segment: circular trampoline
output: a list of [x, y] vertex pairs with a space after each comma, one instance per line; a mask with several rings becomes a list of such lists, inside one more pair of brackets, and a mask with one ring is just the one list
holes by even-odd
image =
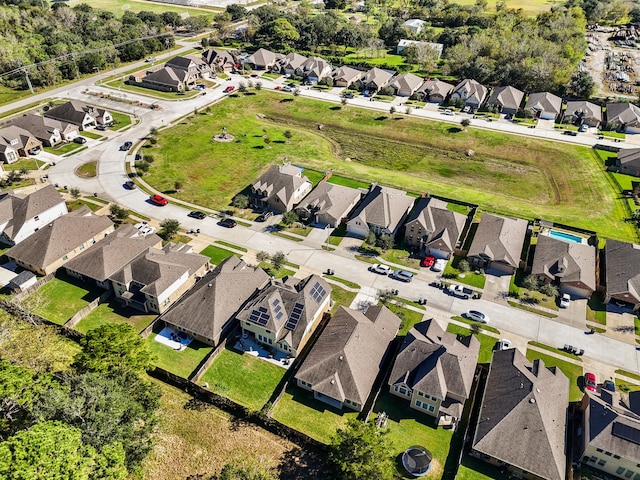
[[419, 446], [411, 446], [402, 454], [402, 463], [407, 472], [416, 477], [424, 476], [430, 471], [432, 457], [430, 452], [426, 448]]

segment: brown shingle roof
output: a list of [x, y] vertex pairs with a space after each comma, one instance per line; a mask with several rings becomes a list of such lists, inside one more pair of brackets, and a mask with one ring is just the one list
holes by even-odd
[[349, 221], [359, 218], [363, 224], [373, 225], [388, 229], [393, 232], [404, 217], [415, 200], [408, 196], [405, 191], [400, 190], [373, 184], [362, 202], [350, 216]]
[[595, 272], [596, 251], [594, 247], [587, 244], [568, 242], [539, 234], [534, 256], [531, 273], [535, 275], [543, 275], [549, 278], [558, 280], [561, 284], [568, 283], [574, 284], [579, 283], [578, 287], [587, 288], [594, 292], [596, 287]]
[[333, 220], [333, 224], [339, 223], [341, 219], [346, 216], [354, 203], [362, 196], [360, 191], [352, 188], [333, 184], [323, 181], [318, 184], [312, 191], [298, 206], [315, 215], [325, 215]]
[[407, 229], [410, 229], [412, 224], [416, 224], [422, 227], [425, 232], [424, 236], [428, 238], [427, 248], [432, 248], [446, 252], [453, 253], [467, 219], [465, 215], [447, 209], [447, 203], [441, 200], [430, 197], [422, 197], [417, 202], [406, 223]]
[[25, 222], [61, 203], [64, 203], [64, 199], [56, 189], [51, 184], [26, 196], [21, 196], [11, 193], [7, 194], [0, 198], [0, 224], [7, 220], [7, 225], [3, 231], [6, 236], [11, 239], [18, 233], [23, 226]]
[[482, 217], [468, 252], [468, 256], [478, 256], [495, 261], [503, 262], [515, 268], [518, 267], [528, 224], [526, 220], [507, 217], [501, 217], [485, 213]]
[[620, 299], [628, 294], [630, 303], [640, 303], [640, 246], [634, 244], [608, 239], [604, 248], [606, 272], [606, 289], [607, 295], [616, 295]]
[[306, 182], [310, 190], [312, 184], [307, 177], [302, 175], [302, 169], [290, 164], [273, 165], [263, 174], [259, 178], [253, 185], [254, 190], [261, 199], [268, 202], [277, 198], [284, 211], [289, 211], [294, 205], [294, 201], [303, 199], [294, 199], [292, 194]]

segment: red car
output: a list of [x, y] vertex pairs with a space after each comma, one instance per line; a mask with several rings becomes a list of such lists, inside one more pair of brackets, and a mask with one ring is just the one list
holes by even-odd
[[434, 256], [429, 254], [425, 256], [421, 263], [421, 266], [426, 267], [431, 267], [433, 266], [435, 262], [435, 258]]
[[234, 86], [229, 86], [224, 89], [224, 93], [229, 93], [236, 89], [235, 88]]
[[592, 373], [586, 373], [584, 376], [585, 385], [585, 389], [594, 392], [597, 390], [597, 386], [596, 379], [595, 375]]
[[156, 205], [160, 206], [164, 206], [168, 204], [169, 203], [167, 199], [160, 195], [154, 195], [150, 196], [149, 200]]

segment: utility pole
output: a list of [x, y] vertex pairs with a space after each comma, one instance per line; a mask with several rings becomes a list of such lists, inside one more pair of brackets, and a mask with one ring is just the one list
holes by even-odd
[[27, 69], [26, 68], [22, 68], [22, 70], [25, 75], [28, 86], [31, 93], [32, 94], [34, 94], [35, 93], [32, 86], [28, 73]]

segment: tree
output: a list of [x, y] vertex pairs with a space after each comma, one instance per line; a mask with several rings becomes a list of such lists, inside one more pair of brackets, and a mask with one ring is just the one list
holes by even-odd
[[175, 219], [165, 219], [160, 223], [161, 230], [159, 234], [164, 240], [169, 241], [177, 234], [180, 228], [180, 222]]
[[77, 188], [73, 187], [69, 189], [70, 196], [71, 195], [74, 199], [78, 199], [80, 196], [80, 190]]
[[471, 121], [467, 118], [465, 118], [461, 120], [461, 126], [465, 128], [469, 126], [471, 123]]
[[117, 204], [111, 204], [110, 207], [110, 213], [118, 219], [121, 220], [125, 220], [129, 215], [129, 211], [126, 209]]
[[271, 257], [268, 252], [264, 251], [260, 251], [256, 254], [256, 258], [260, 263], [269, 261]]
[[249, 197], [246, 195], [242, 194], [238, 194], [233, 197], [231, 205], [236, 208], [243, 209], [247, 208], [249, 204]]
[[390, 109], [390, 114], [393, 115], [396, 113], [396, 108], [395, 106], [391, 106]]
[[282, 217], [282, 222], [286, 225], [291, 225], [299, 221], [299, 217], [295, 211], [291, 210], [292, 211], [286, 212], [284, 213]]
[[270, 33], [276, 49], [286, 49], [291, 47], [293, 43], [299, 40], [300, 35], [294, 26], [284, 17], [279, 17], [273, 21], [270, 27]]
[[540, 292], [547, 296], [556, 299], [559, 295], [559, 290], [557, 286], [553, 284], [549, 283], [547, 283], [540, 288]]
[[458, 270], [463, 273], [469, 272], [471, 269], [469, 262], [465, 259], [463, 259], [458, 262]]
[[291, 138], [293, 137], [293, 133], [289, 130], [285, 130], [285, 132], [283, 134], [286, 139], [287, 139], [287, 143], [290, 143]]
[[247, 10], [244, 6], [237, 4], [231, 4], [226, 7], [226, 11], [231, 15], [231, 20], [236, 21], [245, 18], [247, 15]]
[[388, 250], [394, 247], [394, 237], [388, 234], [381, 234], [376, 240], [376, 245], [384, 250]]
[[80, 341], [82, 349], [74, 358], [74, 367], [81, 372], [89, 372], [108, 373], [118, 370], [142, 372], [153, 368], [154, 357], [149, 350], [146, 344], [135, 329], [127, 324], [112, 324], [108, 323], [100, 326], [88, 332]]
[[149, 133], [149, 135], [153, 137], [153, 136], [157, 136], [158, 132], [158, 128], [156, 127], [151, 127]]
[[470, 324], [470, 328], [471, 334], [476, 335], [480, 334], [481, 332], [481, 327], [479, 323], [475, 322], [474, 322]]
[[397, 296], [394, 294], [392, 290], [388, 289], [379, 289], [376, 293], [376, 300], [385, 304], [389, 303], [395, 300], [396, 300]]
[[219, 474], [213, 476], [208, 480], [276, 480], [277, 476], [269, 469], [249, 460], [244, 459], [235, 461], [225, 464]]
[[333, 474], [332, 478], [339, 480], [392, 480], [394, 469], [390, 456], [390, 448], [384, 434], [379, 432], [373, 422], [365, 423], [355, 419], [350, 419], [345, 428], [340, 428], [334, 436], [329, 447], [328, 462]]
[[587, 99], [591, 97], [595, 90], [595, 82], [588, 71], [577, 71], [572, 76], [569, 82], [568, 87], [569, 92], [578, 97]]
[[174, 189], [177, 191], [181, 191], [183, 189], [183, 185], [181, 181], [176, 180], [174, 183]]
[[260, 91], [261, 90], [263, 85], [262, 82], [259, 81], [255, 83], [255, 89], [256, 91]]
[[271, 143], [271, 139], [268, 135], [264, 135], [263, 138], [264, 143], [266, 144], [268, 148], [270, 148], [269, 145]]
[[139, 171], [145, 173], [149, 171], [150, 165], [147, 161], [143, 160], [141, 160], [135, 162], [135, 168]]
[[523, 281], [523, 287], [529, 290], [534, 290], [535, 292], [538, 288], [538, 282], [537, 278], [533, 275], [528, 275]]
[[154, 155], [149, 154], [145, 154], [143, 158], [143, 160], [150, 164], [154, 162], [155, 160], [155, 159]]
[[239, 82], [238, 87], [238, 91], [244, 94], [245, 93], [247, 92], [247, 85], [244, 83], [246, 82]]
[[371, 245], [375, 245], [377, 237], [376, 237], [375, 233], [371, 230], [369, 230], [365, 236], [364, 241], [367, 244]]
[[278, 270], [285, 264], [286, 260], [286, 255], [281, 251], [279, 251], [274, 254], [270, 258], [273, 269], [277, 271]]

